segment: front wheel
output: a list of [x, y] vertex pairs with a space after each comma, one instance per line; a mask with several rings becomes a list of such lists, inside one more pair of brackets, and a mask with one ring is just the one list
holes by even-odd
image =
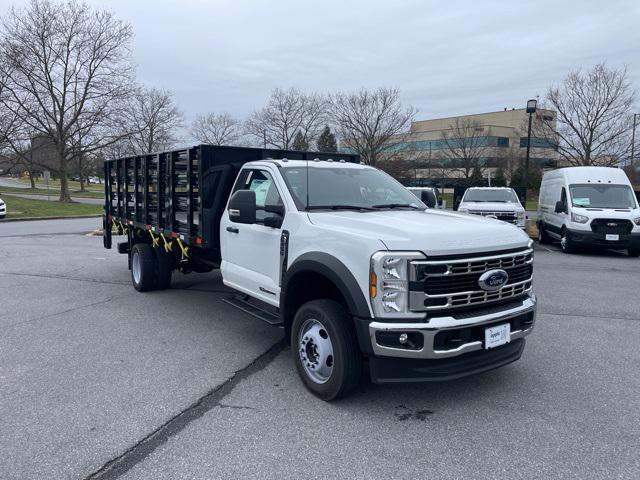
[[569, 236], [567, 230], [563, 230], [561, 236], [560, 244], [561, 248], [564, 253], [572, 253], [574, 250], [573, 246], [570, 240], [569, 241]]
[[306, 387], [314, 394], [323, 400], [330, 401], [347, 395], [359, 384], [362, 368], [362, 361], [352, 319], [341, 305], [331, 300], [313, 300], [301, 306], [294, 317], [291, 334], [291, 342], [294, 360], [298, 372]]

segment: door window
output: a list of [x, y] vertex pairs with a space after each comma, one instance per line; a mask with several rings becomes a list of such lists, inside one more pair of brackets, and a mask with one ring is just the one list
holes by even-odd
[[282, 206], [283, 202], [271, 174], [263, 170], [252, 169], [245, 171], [246, 173], [239, 178], [234, 191], [241, 190], [250, 190], [256, 192], [256, 208], [257, 206], [256, 218], [259, 223], [263, 222], [265, 218], [275, 214], [264, 211], [266, 206]]

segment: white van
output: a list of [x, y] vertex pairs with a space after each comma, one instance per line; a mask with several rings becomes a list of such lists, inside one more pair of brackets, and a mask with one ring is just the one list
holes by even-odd
[[504, 187], [470, 187], [465, 192], [458, 207], [458, 212], [478, 215], [495, 218], [515, 225], [523, 229], [526, 229], [526, 212], [524, 207], [520, 202], [516, 193], [512, 188]]
[[559, 239], [562, 250], [568, 253], [580, 246], [591, 246], [607, 248], [627, 249], [630, 256], [640, 256], [640, 210], [630, 182], [624, 171], [616, 168], [600, 167], [570, 167], [550, 171], [544, 174], [540, 191], [538, 213], [538, 238], [541, 244]]

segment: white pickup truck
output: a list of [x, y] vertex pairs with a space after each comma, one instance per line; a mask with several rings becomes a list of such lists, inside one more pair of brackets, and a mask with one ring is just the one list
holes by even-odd
[[470, 187], [465, 192], [457, 210], [461, 213], [466, 213], [494, 218], [510, 223], [524, 229], [526, 228], [526, 212], [517, 195], [513, 188], [505, 187]]
[[[168, 203], [159, 198], [159, 208], [152, 205], [135, 205], [144, 212], [123, 212], [121, 196], [123, 182], [128, 182], [129, 161], [137, 168], [135, 159], [123, 159], [105, 168], [107, 201], [104, 231], [114, 226], [129, 237], [117, 249], [128, 254], [134, 286], [139, 290], [168, 287], [172, 270], [203, 271], [220, 266], [224, 284], [239, 293], [226, 301], [256, 317], [283, 328], [292, 349], [294, 363], [307, 389], [326, 401], [347, 395], [358, 383], [364, 370], [374, 382], [439, 381], [487, 371], [519, 359], [535, 321], [536, 299], [532, 289], [533, 244], [522, 231], [501, 221], [430, 209], [393, 178], [375, 168], [345, 161], [276, 159], [237, 162], [237, 177], [218, 181], [214, 189], [219, 198], [209, 201], [204, 178], [212, 178], [211, 165], [202, 151], [193, 155], [194, 162], [188, 170], [198, 172], [200, 206], [187, 212], [193, 223], [184, 234], [176, 212], [162, 211]], [[174, 163], [179, 156], [167, 152], [139, 169], [161, 172], [145, 181], [145, 191], [158, 191], [173, 199], [181, 192], [180, 185], [162, 185], [163, 178], [174, 183], [175, 176], [163, 176], [162, 171], [181, 171]], [[218, 167], [224, 167], [224, 147], [216, 147]], [[208, 238], [202, 236], [205, 222], [214, 222]], [[160, 185], [148, 185], [159, 176]], [[217, 214], [203, 215], [207, 207]], [[104, 246], [111, 247], [110, 233]], [[144, 217], [152, 210], [156, 217]]]

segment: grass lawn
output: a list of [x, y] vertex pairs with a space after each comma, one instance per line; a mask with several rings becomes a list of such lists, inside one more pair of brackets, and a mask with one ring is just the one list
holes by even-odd
[[[8, 187], [0, 186], [0, 194], [9, 193], [34, 194], [35, 195], [48, 195], [52, 197], [56, 197], [59, 196], [59, 188], [52, 188], [48, 190], [43, 188], [36, 187], [35, 189], [28, 188], [26, 189], [14, 187]], [[70, 192], [71, 196], [85, 198], [103, 198], [104, 195], [103, 191], [88, 191], [82, 192], [71, 189]]]
[[7, 218], [24, 218], [47, 217], [69, 216], [101, 214], [103, 210], [102, 205], [93, 205], [74, 203], [69, 204], [42, 200], [38, 200], [26, 199], [9, 195], [3, 193], [2, 198], [6, 204], [7, 208]]

